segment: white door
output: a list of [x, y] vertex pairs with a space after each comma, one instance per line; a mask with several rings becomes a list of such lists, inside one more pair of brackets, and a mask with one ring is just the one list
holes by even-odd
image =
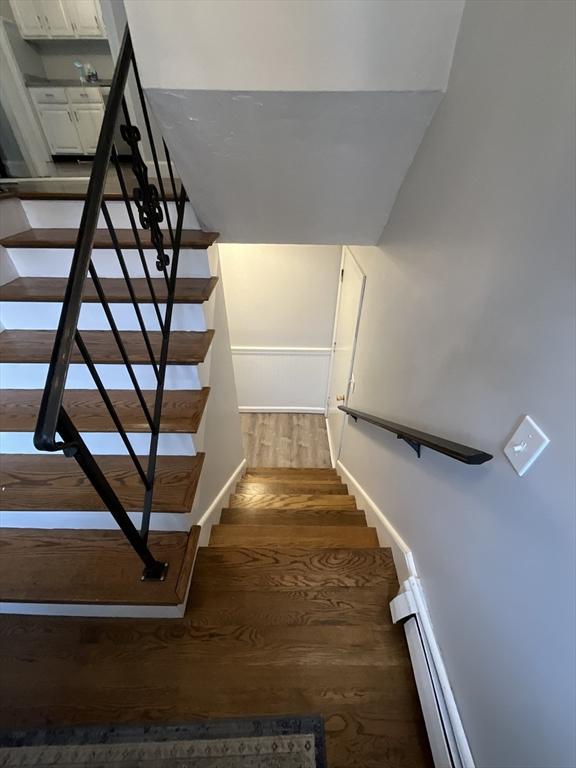
[[84, 154], [95, 154], [97, 146], [104, 114], [104, 107], [101, 105], [90, 107], [75, 108], [73, 112], [77, 124], [77, 128]]
[[66, 38], [75, 36], [71, 21], [67, 14], [63, 0], [41, 0], [41, 6], [44, 22], [52, 38]]
[[49, 37], [49, 32], [45, 27], [40, 0], [26, 0], [26, 3], [21, 0], [11, 0], [11, 7], [18, 27], [22, 37], [35, 38]]
[[67, 107], [50, 107], [39, 109], [38, 112], [45, 135], [50, 147], [52, 154], [82, 154], [83, 150], [75, 123], [72, 116]]
[[334, 461], [339, 457], [341, 447], [343, 428], [346, 417], [344, 413], [338, 410], [338, 406], [347, 404], [353, 385], [353, 364], [366, 278], [349, 249], [345, 247], [343, 251], [341, 269], [341, 280], [336, 316], [329, 393], [327, 405], [327, 422]]
[[101, 38], [105, 36], [105, 33], [101, 18], [100, 11], [96, 0], [66, 0], [69, 16], [71, 17], [75, 30], [76, 36], [80, 38]]

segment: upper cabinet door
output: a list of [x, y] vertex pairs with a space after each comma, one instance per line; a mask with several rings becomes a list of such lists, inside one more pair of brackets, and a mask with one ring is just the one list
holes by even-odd
[[23, 3], [22, 0], [11, 0], [11, 6], [14, 16], [22, 37], [29, 38], [43, 38], [50, 37], [50, 32], [46, 29], [40, 0], [27, 0]]
[[105, 38], [105, 32], [100, 13], [99, 5], [96, 0], [66, 0], [66, 4], [67, 12], [72, 22], [75, 35], [80, 38]]
[[72, 23], [63, 0], [41, 0], [41, 7], [44, 21], [51, 38], [62, 38], [75, 37], [75, 33], [73, 28]]

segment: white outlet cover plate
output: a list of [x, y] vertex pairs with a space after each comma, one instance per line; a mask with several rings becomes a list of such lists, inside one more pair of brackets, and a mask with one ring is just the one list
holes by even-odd
[[548, 444], [550, 440], [534, 421], [530, 416], [526, 415], [503, 450], [505, 454], [516, 471], [522, 477], [532, 465]]

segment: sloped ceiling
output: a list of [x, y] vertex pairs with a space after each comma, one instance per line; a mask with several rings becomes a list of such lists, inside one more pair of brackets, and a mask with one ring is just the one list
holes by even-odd
[[402, 182], [445, 89], [463, 4], [460, 0], [378, 0], [289, 0], [217, 0], [130, 0], [126, 6], [143, 84], [196, 211], [205, 226], [219, 230], [227, 242], [322, 243], [377, 243]]

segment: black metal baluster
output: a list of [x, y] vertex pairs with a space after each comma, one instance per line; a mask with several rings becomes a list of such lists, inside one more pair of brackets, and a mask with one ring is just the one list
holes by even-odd
[[129, 293], [144, 339], [156, 377], [158, 378], [158, 367], [156, 359], [138, 302], [132, 284], [118, 240], [105, 202], [102, 203], [102, 210], [120, 265]]
[[164, 150], [168, 167], [169, 173], [175, 205], [177, 206], [178, 196], [177, 192], [176, 187], [171, 158], [168, 148], [164, 139], [163, 140]]
[[134, 236], [136, 245], [140, 258], [145, 277], [153, 302], [161, 332], [164, 333], [163, 321], [158, 302], [148, 267], [145, 257], [138, 230], [134, 216], [125, 181], [117, 153], [115, 148], [113, 148], [112, 157], [112, 161], [115, 166], [125, 204]]
[[149, 424], [152, 430], [154, 427], [154, 423], [141, 389], [126, 351], [124, 343], [121, 337], [115, 321], [94, 266], [91, 261], [89, 271], [101, 303], [109, 323], [110, 327], [123, 360], [144, 413]]
[[122, 136], [130, 146], [132, 159], [132, 170], [139, 186], [133, 189], [134, 201], [137, 208], [140, 222], [143, 228], [150, 231], [151, 241], [157, 252], [156, 268], [163, 273], [168, 285], [168, 275], [166, 269], [169, 259], [164, 250], [164, 236], [159, 224], [163, 219], [163, 214], [158, 198], [158, 191], [154, 184], [150, 183], [148, 176], [148, 168], [141, 155], [138, 144], [141, 140], [141, 135], [139, 129], [132, 125], [125, 99], [122, 103], [125, 124], [121, 128]]
[[75, 340], [78, 348], [90, 372], [107, 409], [128, 452], [145, 487], [148, 488], [149, 484], [148, 479], [140, 461], [137, 456], [131, 443], [118, 416], [114, 406], [106, 390], [79, 331], [76, 331]]
[[[134, 550], [145, 565], [143, 578], [164, 579], [167, 565], [156, 560], [146, 545], [150, 524], [163, 398], [186, 196], [183, 187], [176, 205], [177, 230], [173, 230], [148, 112], [133, 52], [129, 31], [126, 28], [119, 54], [107, 103], [79, 229], [78, 236], [34, 436], [34, 444], [39, 450], [52, 451], [63, 450], [66, 456], [73, 456]], [[94, 381], [108, 412], [145, 487], [145, 495], [142, 516], [142, 536], [138, 533], [121, 501], [100, 468], [62, 405], [66, 380], [75, 343]], [[88, 274], [92, 280], [132, 386], [151, 431], [146, 473], [77, 327]], [[150, 363], [156, 375], [153, 415], [142, 391], [91, 256], [101, 207], [110, 233], [138, 320]], [[102, 203], [111, 158], [115, 166], [142, 265], [162, 335], [159, 359], [155, 356], [152, 334], [148, 332], [127, 266], [106, 205]], [[157, 257], [156, 266], [163, 274], [167, 289], [166, 315], [163, 319], [148, 267], [131, 200], [114, 145], [114, 134], [122, 111], [126, 121], [120, 131], [132, 149], [132, 167], [139, 186], [134, 188], [133, 197], [142, 229], [148, 230]], [[148, 168], [140, 153], [141, 134], [136, 126], [131, 125], [124, 94], [131, 63], [134, 67], [135, 77], [160, 191], [149, 180]], [[173, 252], [171, 269], [168, 275], [169, 256], [164, 249], [165, 232], [159, 227], [165, 215]], [[163, 141], [173, 193], [176, 199], [176, 185], [169, 152]]]
[[132, 63], [141, 105], [155, 168], [157, 176], [158, 183], [162, 197], [168, 228], [169, 229], [173, 248], [175, 247], [174, 235], [172, 228], [161, 174], [154, 140], [144, 95], [134, 54], [132, 54]]
[[57, 430], [68, 447], [65, 452], [69, 456], [73, 456], [109, 511], [135, 551], [145, 565], [143, 579], [164, 580], [168, 564], [157, 561], [153, 556], [131, 520], [124, 507], [66, 412], [64, 408], [60, 408], [57, 424]]
[[178, 208], [178, 216], [175, 247], [173, 253], [165, 321], [167, 332], [163, 339], [160, 360], [160, 372], [156, 394], [153, 420], [154, 418], [155, 429], [152, 434], [150, 446], [149, 461], [147, 475], [150, 482], [150, 488], [145, 492], [144, 507], [144, 513], [142, 519], [141, 535], [146, 542], [148, 538], [149, 528], [153, 497], [157, 455], [166, 371], [170, 338], [170, 333], [175, 293], [180, 246], [185, 204], [185, 192], [182, 188], [181, 204]]

